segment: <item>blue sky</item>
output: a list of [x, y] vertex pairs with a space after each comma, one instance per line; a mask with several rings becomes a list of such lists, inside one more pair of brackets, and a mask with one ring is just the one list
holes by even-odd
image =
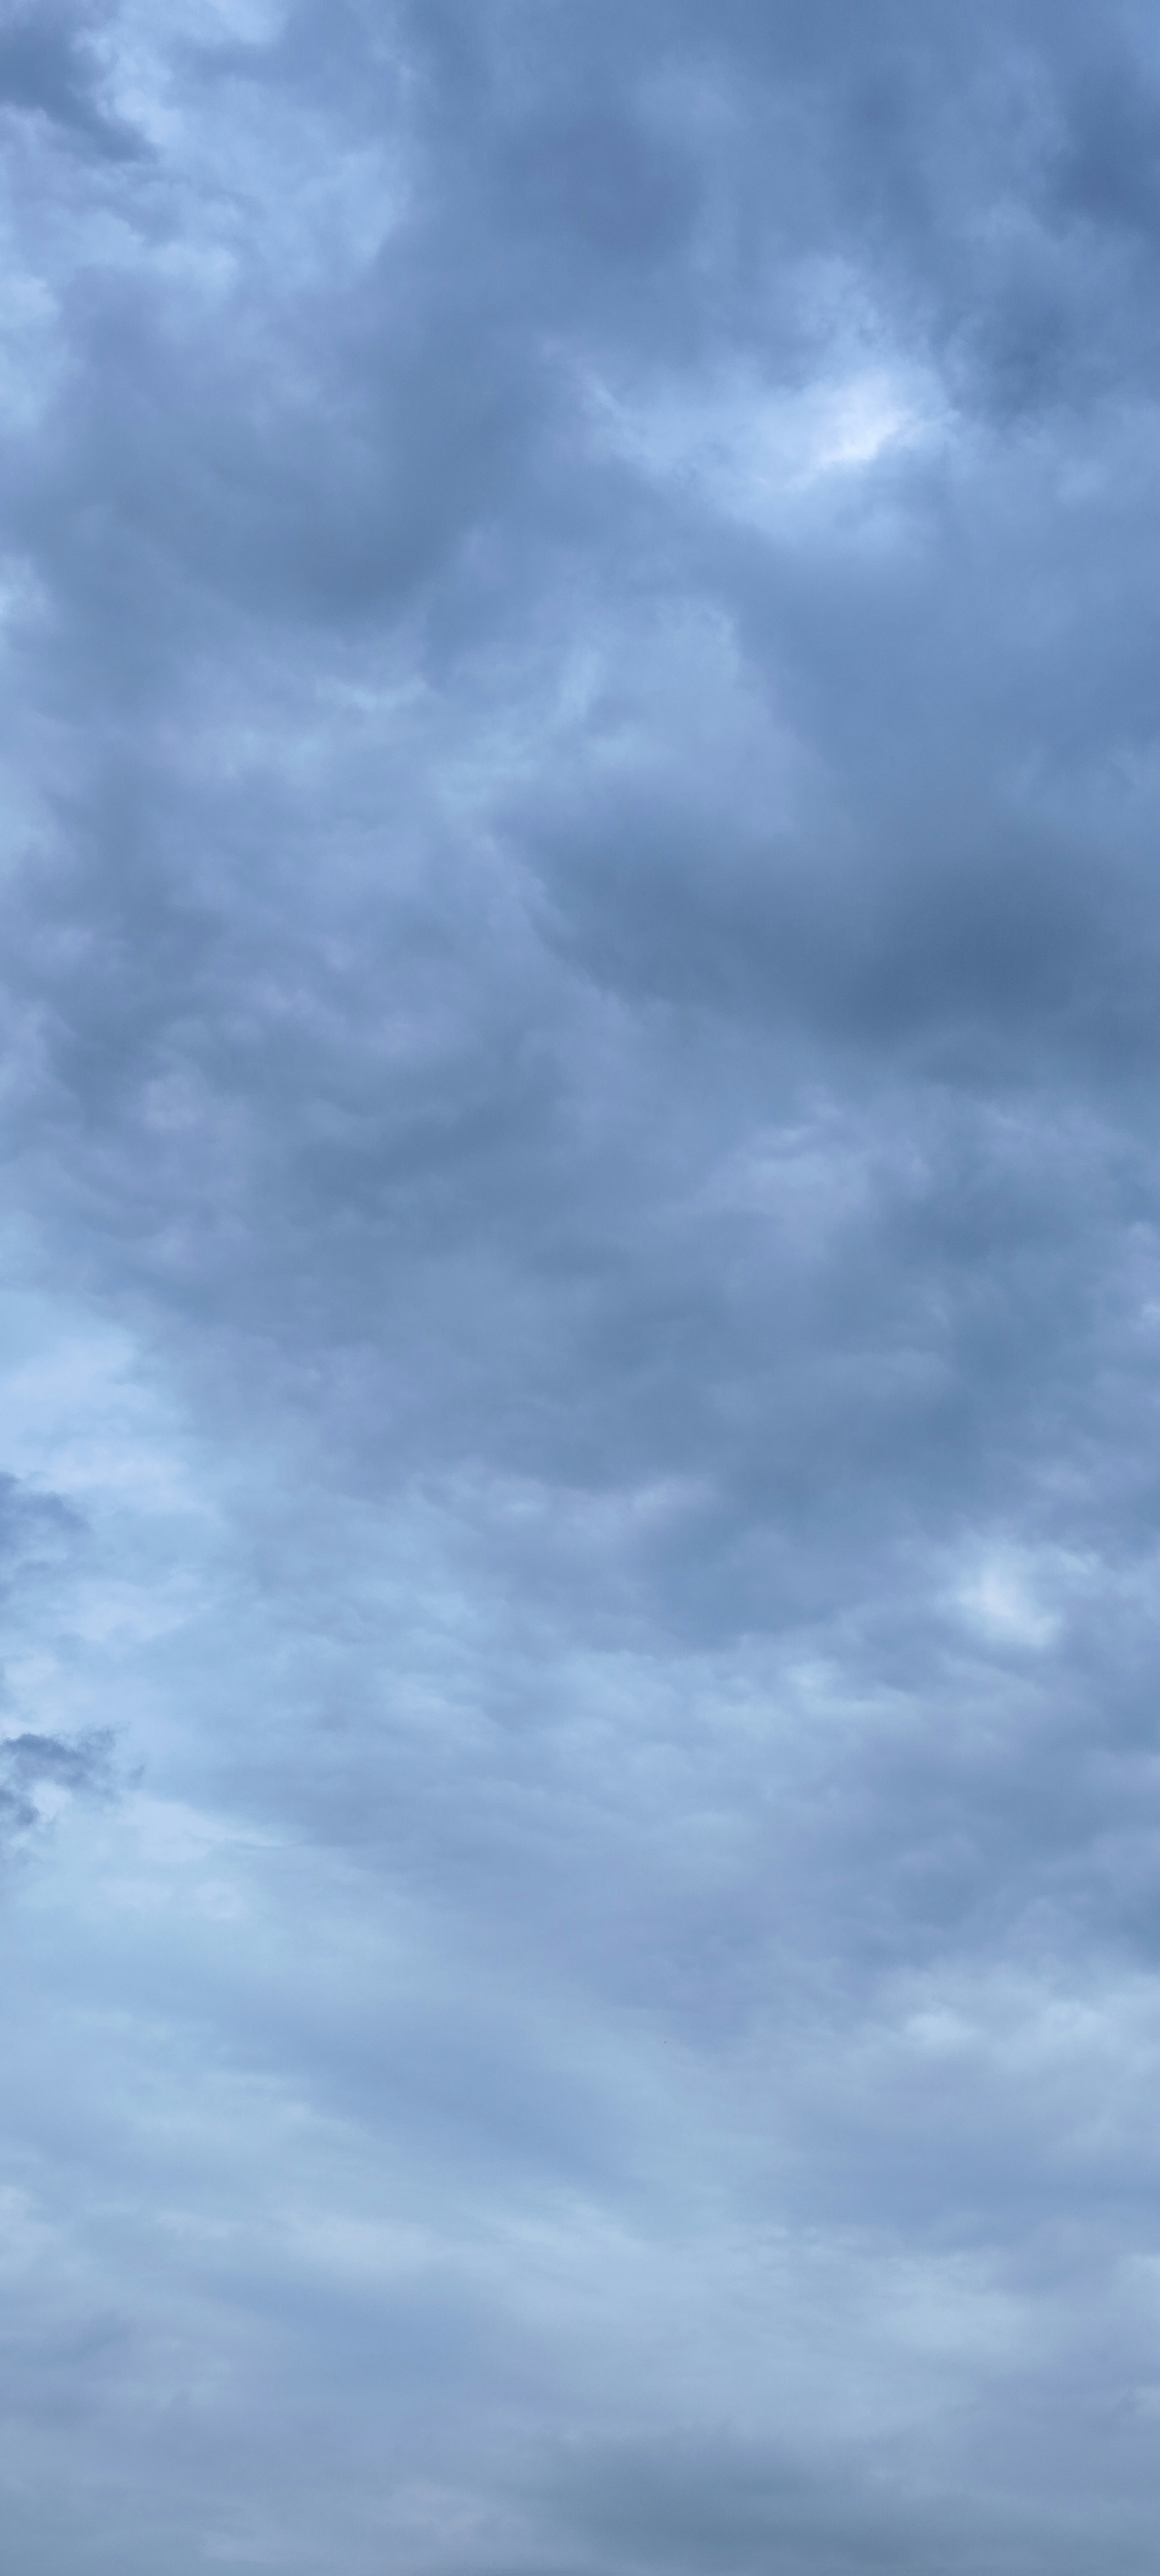
[[0, 303], [3, 1106], [0, 1823], [0, 2531], [20, 2576], [1077, 2576], [1154, 2567], [1160, 2375], [1157, 1606], [1160, 1397], [1158, 549], [1160, 545], [1160, 37], [1143, 8], [900, 0], [418, 0], [49, 0], [0, 9], [5, 291]]

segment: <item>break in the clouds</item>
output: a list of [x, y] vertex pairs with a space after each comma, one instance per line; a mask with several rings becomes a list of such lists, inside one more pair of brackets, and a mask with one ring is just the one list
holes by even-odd
[[1160, 1543], [1160, 753], [1160, 41], [1143, 8], [953, 0], [398, 0], [11, 0], [0, 10], [4, 1117], [0, 1857], [5, 2103], [0, 2161], [0, 2528], [19, 2576], [192, 2576], [221, 2567], [374, 2576], [1141, 2576], [1154, 2565], [1160, 2389]]

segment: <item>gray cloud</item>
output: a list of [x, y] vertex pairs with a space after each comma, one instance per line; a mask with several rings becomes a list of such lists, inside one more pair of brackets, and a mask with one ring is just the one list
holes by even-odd
[[98, 13], [8, 13], [0, 29], [11, 276], [2, 358], [5, 1211], [2, 1830], [25, 1854], [6, 1878], [5, 2338], [0, 2339], [0, 2519], [30, 2576], [188, 2576], [208, 2564], [473, 2576], [905, 2567], [1044, 2576], [1146, 2563], [1155, 2518], [1156, 1624], [1155, 670], [1155, 45], [1136, 11], [910, 6], [330, 7], [125, 0]]
[[0, 1666], [0, 1709], [7, 1724], [0, 1736], [0, 1853], [10, 1853], [45, 1817], [44, 1792], [53, 1806], [61, 1795], [103, 1798], [113, 1789], [113, 1728], [90, 1727], [70, 1736], [12, 1723], [35, 1704], [35, 1685], [30, 1689], [25, 1664], [29, 1646], [46, 1620], [67, 1624], [69, 1591], [84, 1550], [86, 1531], [82, 1514], [60, 1494], [38, 1489], [8, 1472], [0, 1476], [0, 1593], [6, 1646], [12, 1654], [15, 1672]]
[[133, 158], [141, 146], [131, 127], [105, 112], [100, 99], [100, 67], [91, 42], [99, 23], [90, 12], [62, 8], [7, 5], [0, 21], [0, 107], [45, 119], [69, 142], [92, 155], [115, 161]]
[[8, 1833], [24, 1831], [38, 1822], [37, 1790], [42, 1784], [60, 1785], [69, 1790], [90, 1790], [104, 1784], [112, 1738], [111, 1732], [103, 1736], [92, 1735], [78, 1742], [66, 1742], [52, 1736], [25, 1732], [0, 1740], [0, 1764], [4, 1773], [0, 1791], [0, 1829]]

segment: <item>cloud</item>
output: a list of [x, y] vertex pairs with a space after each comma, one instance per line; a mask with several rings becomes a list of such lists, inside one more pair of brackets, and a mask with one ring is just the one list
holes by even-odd
[[9, 13], [0, 29], [11, 287], [1, 328], [5, 1114], [2, 1825], [22, 1842], [0, 1921], [22, 1964], [6, 1986], [0, 2493], [29, 2576], [189, 2576], [207, 2564], [461, 2576], [932, 2567], [1037, 2576], [1144, 2563], [1155, 2521], [1156, 1472], [1155, 46], [1137, 13], [1058, 7], [552, 7], [120, 0], [98, 13]]
[[133, 130], [103, 108], [100, 97], [100, 69], [92, 38], [99, 24], [89, 12], [58, 8], [34, 8], [8, 5], [0, 22], [0, 105], [14, 112], [45, 118], [65, 140], [99, 158], [116, 161], [134, 158], [142, 147]]
[[103, 1798], [112, 1792], [114, 1729], [91, 1727], [71, 1737], [11, 1723], [20, 1711], [36, 1703], [38, 1681], [43, 1698], [46, 1669], [29, 1647], [46, 1617], [59, 1620], [87, 1536], [82, 1512], [60, 1495], [6, 1473], [0, 1476], [0, 1592], [10, 1664], [0, 1675], [0, 1700], [7, 1723], [0, 1737], [0, 1851], [6, 1851], [74, 1796]]
[[5, 1776], [0, 1791], [0, 1820], [6, 1833], [25, 1831], [39, 1821], [38, 1792], [45, 1788], [88, 1791], [104, 1786], [112, 1733], [69, 1743], [52, 1736], [24, 1732], [0, 1740], [0, 1758]]

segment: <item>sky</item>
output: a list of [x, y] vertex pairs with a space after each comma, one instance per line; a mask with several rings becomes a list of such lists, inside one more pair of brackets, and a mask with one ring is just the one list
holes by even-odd
[[1160, 750], [1160, 23], [1116, 0], [0, 0], [0, 658], [4, 1182], [0, 1208], [0, 2557], [27, 2576], [1151, 2576], [1160, 2492]]

